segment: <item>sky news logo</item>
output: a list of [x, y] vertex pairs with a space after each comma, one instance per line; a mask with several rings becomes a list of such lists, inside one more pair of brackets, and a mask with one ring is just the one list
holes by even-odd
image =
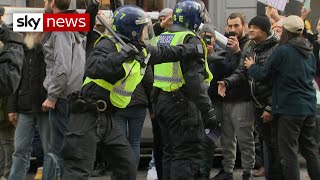
[[56, 14], [30, 13], [13, 13], [13, 31], [18, 32], [40, 32], [67, 31], [71, 31], [86, 32], [90, 31], [90, 15], [86, 13], [87, 14], [72, 14], [70, 13], [66, 14], [60, 13]]

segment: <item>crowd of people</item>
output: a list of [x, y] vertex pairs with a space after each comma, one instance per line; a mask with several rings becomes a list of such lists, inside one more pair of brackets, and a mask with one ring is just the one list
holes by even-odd
[[[280, 16], [275, 8], [266, 7], [266, 16], [256, 16], [247, 22], [245, 14], [237, 12], [231, 13], [226, 20], [226, 47], [219, 47], [217, 32], [202, 0], [179, 0], [174, 9], [166, 8], [159, 13], [158, 21], [154, 24], [145, 11], [136, 6], [123, 5], [118, 1], [111, 1], [112, 20], [99, 12], [99, 0], [90, 0], [86, 12], [90, 14], [90, 32], [78, 32], [18, 33], [12, 31], [1, 19], [5, 9], [0, 7], [0, 68], [0, 156], [0, 179], [24, 180], [30, 167], [30, 156], [35, 132], [39, 133], [43, 153], [40, 179], [80, 180], [99, 175], [108, 167], [112, 172], [111, 178], [115, 180], [136, 180], [140, 157], [140, 136], [148, 108], [152, 124], [154, 139], [153, 151], [147, 180], [232, 180], [237, 155], [241, 155], [242, 179], [247, 180], [257, 177], [264, 177], [268, 180], [300, 180], [298, 152], [305, 158], [310, 179], [315, 180], [320, 176], [320, 135], [319, 100], [316, 95], [320, 81], [319, 60], [320, 33], [313, 34], [305, 24], [309, 11], [303, 8], [300, 15]], [[69, 9], [71, 0], [45, 0], [44, 13], [78, 13]], [[214, 151], [217, 142], [209, 137], [210, 132], [217, 133], [220, 138], [223, 159], [222, 168], [217, 174], [211, 174]], [[96, 16], [104, 18], [115, 34], [110, 33]], [[320, 32], [320, 17], [315, 28]]]

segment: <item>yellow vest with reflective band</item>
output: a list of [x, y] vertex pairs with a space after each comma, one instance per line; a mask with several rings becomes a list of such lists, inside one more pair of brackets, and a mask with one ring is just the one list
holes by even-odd
[[[159, 64], [154, 66], [154, 81], [153, 86], [162, 89], [163, 91], [170, 92], [178, 89], [183, 86], [185, 82], [182, 71], [180, 66], [180, 62], [172, 62], [170, 63], [165, 63]], [[157, 43], [160, 44], [164, 44], [172, 46], [176, 46], [180, 44], [183, 44], [185, 37], [188, 35], [197, 36], [191, 31], [185, 31], [181, 32], [173, 32], [175, 33], [166, 32], [157, 37]], [[205, 61], [204, 65], [207, 73], [207, 77], [204, 81], [209, 85], [210, 85], [210, 83], [213, 78], [212, 74], [209, 69], [207, 61], [207, 51], [205, 43], [201, 40], [202, 43], [205, 50]]]
[[[109, 91], [110, 93], [110, 101], [112, 105], [118, 108], [126, 108], [129, 103], [130, 103], [132, 95], [137, 86], [141, 81], [143, 77], [140, 72], [140, 64], [137, 60], [133, 60], [133, 61], [123, 63], [122, 65], [125, 71], [125, 77], [121, 79], [114, 84], [112, 84], [102, 79], [92, 79], [88, 77], [86, 77], [85, 82], [84, 80], [83, 86], [91, 82], [93, 82], [99, 86]], [[104, 37], [111, 38], [107, 35], [103, 35], [95, 42], [95, 46], [101, 39], [102, 38], [106, 38]], [[115, 43], [118, 53], [121, 49], [121, 45], [119, 43]], [[147, 54], [146, 50], [144, 48], [143, 50], [145, 57]]]

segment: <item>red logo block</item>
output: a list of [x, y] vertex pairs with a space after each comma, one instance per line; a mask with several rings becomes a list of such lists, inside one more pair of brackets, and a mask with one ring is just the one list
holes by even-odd
[[73, 31], [86, 32], [90, 31], [90, 16], [88, 13], [84, 14], [73, 14], [63, 13], [59, 13], [57, 14], [43, 14], [43, 30], [44, 32], [61, 31]]

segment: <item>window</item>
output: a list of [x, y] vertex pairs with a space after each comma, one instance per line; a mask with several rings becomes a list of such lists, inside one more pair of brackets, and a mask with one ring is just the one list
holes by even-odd
[[26, 7], [29, 7], [42, 8], [44, 7], [44, 0], [26, 0]]
[[[102, 10], [109, 10], [110, 8], [110, 0], [100, 0], [100, 5], [99, 9]], [[78, 9], [86, 9], [87, 5], [87, 2], [89, 1], [85, 0], [77, 0], [76, 7]]]
[[140, 7], [146, 11], [148, 12], [155, 11], [161, 11], [163, 8], [163, 0], [124, 0], [124, 4], [129, 5], [136, 5]]

